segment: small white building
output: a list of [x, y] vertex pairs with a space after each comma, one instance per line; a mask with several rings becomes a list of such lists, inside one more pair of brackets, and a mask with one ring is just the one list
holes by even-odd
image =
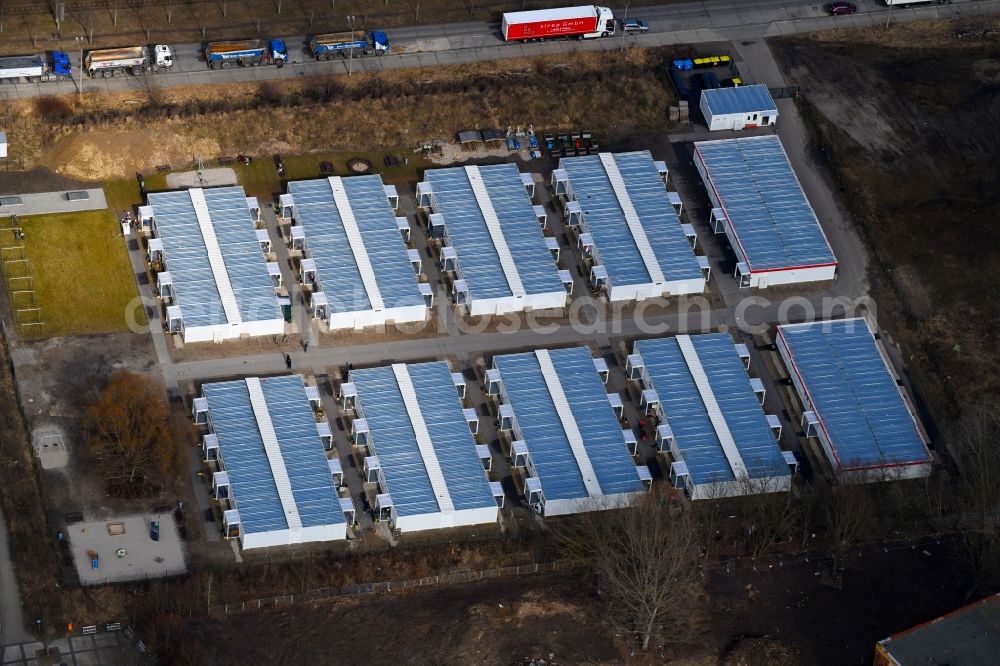
[[778, 116], [776, 105], [766, 85], [759, 84], [754, 85], [702, 90], [700, 101], [700, 108], [709, 130], [739, 130], [774, 125]]
[[0, 130], [0, 158], [8, 158], [8, 142], [6, 132]]

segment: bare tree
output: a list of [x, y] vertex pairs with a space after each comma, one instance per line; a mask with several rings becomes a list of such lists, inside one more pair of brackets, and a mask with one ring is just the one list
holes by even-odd
[[88, 44], [93, 44], [93, 37], [95, 26], [95, 19], [94, 12], [87, 10], [83, 10], [75, 14], [76, 20], [84, 31], [87, 37]]
[[833, 560], [833, 573], [835, 584], [840, 584], [848, 552], [872, 521], [874, 510], [872, 495], [868, 486], [860, 483], [840, 483], [832, 488], [825, 504], [825, 515], [830, 547]]
[[34, 14], [26, 14], [24, 17], [25, 26], [29, 35], [33, 49], [37, 48], [38, 36], [38, 23]]
[[970, 409], [950, 428], [946, 436], [949, 452], [957, 467], [959, 476], [959, 495], [963, 517], [980, 528], [995, 530], [1000, 526], [1000, 411], [991, 406], [982, 405]]
[[637, 633], [643, 650], [647, 649], [653, 636], [682, 637], [689, 628], [690, 607], [700, 588], [696, 529], [691, 520], [667, 490], [652, 490], [635, 506], [608, 511], [595, 511], [569, 519], [552, 527], [565, 555], [580, 572], [587, 574], [595, 581], [600, 593], [606, 600], [609, 620], [626, 630]]
[[118, 22], [118, 18], [119, 0], [112, 0], [110, 4], [112, 23], [113, 27], [117, 27]]
[[4, 30], [4, 25], [6, 9], [6, 4], [5, 0], [0, 0], [0, 34], [3, 34]]
[[164, 473], [169, 472], [175, 460], [176, 453], [175, 434], [170, 420], [163, 387], [147, 376], [124, 371], [113, 375], [95, 403], [88, 408], [85, 424], [90, 449], [103, 457], [111, 472], [112, 478], [131, 484], [143, 481], [147, 473], [155, 470]]
[[220, 7], [222, 15], [225, 19], [227, 17], [228, 9], [228, 0], [220, 0]]
[[956, 550], [958, 561], [974, 579], [968, 595], [980, 587], [1000, 581], [1000, 412], [994, 406], [983, 404], [969, 409], [950, 427], [946, 435], [947, 446], [958, 472], [958, 507], [959, 521], [967, 526]]
[[169, 25], [172, 21], [172, 16], [174, 8], [174, 0], [161, 0], [165, 13], [166, 21]]
[[798, 511], [794, 496], [790, 491], [781, 488], [782, 482], [780, 477], [766, 477], [752, 478], [748, 475], [739, 479], [740, 496], [735, 498], [738, 514], [742, 517], [743, 537], [749, 555], [754, 558], [761, 557], [769, 551], [777, 541], [789, 535], [795, 523]]

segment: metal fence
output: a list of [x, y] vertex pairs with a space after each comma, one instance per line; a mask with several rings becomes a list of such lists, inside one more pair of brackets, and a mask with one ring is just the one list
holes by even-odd
[[223, 615], [281, 607], [340, 597], [353, 597], [382, 594], [406, 590], [455, 584], [478, 582], [527, 575], [550, 573], [566, 570], [568, 566], [563, 562], [556, 561], [474, 571], [457, 571], [415, 579], [399, 581], [372, 582], [340, 587], [320, 588], [300, 593], [215, 605], [210, 610], [210, 614]]

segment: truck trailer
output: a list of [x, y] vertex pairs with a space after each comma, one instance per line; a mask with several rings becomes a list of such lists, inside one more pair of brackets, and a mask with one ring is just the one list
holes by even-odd
[[71, 76], [71, 67], [68, 55], [60, 51], [54, 51], [47, 55], [42, 54], [36, 55], [0, 57], [0, 83], [40, 82], [67, 78]]
[[244, 67], [255, 67], [261, 65], [275, 65], [280, 68], [288, 61], [288, 52], [285, 42], [280, 39], [255, 39], [251, 40], [210, 42], [205, 49], [206, 61], [211, 69], [224, 69], [237, 66]]
[[596, 6], [580, 6], [575, 7], [504, 13], [502, 19], [502, 32], [505, 41], [533, 41], [556, 38], [576, 38], [581, 39], [613, 36], [616, 30], [616, 21], [610, 8]]
[[130, 75], [138, 75], [148, 72], [159, 73], [169, 71], [173, 66], [173, 59], [170, 47], [161, 43], [150, 47], [139, 46], [91, 50], [85, 54], [84, 64], [89, 76], [93, 78], [100, 77], [104, 78]]
[[390, 49], [388, 37], [385, 32], [377, 31], [370, 32], [358, 31], [316, 35], [309, 43], [310, 49], [314, 57], [319, 60], [327, 60], [337, 57], [384, 55], [388, 53]]

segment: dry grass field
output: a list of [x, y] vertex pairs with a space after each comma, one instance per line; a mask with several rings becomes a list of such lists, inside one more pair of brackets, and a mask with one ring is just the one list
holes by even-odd
[[181, 169], [199, 157], [210, 161], [220, 156], [347, 152], [408, 151], [434, 139], [452, 140], [461, 129], [535, 124], [536, 129], [588, 129], [603, 141], [665, 131], [671, 95], [657, 66], [669, 56], [665, 51], [633, 49], [620, 56], [581, 54], [344, 77], [313, 78], [279, 88], [269, 83], [198, 87], [94, 96], [5, 101], [13, 150], [27, 168], [41, 165], [67, 176], [87, 181], [132, 178], [137, 170], [148, 172], [165, 163]]

